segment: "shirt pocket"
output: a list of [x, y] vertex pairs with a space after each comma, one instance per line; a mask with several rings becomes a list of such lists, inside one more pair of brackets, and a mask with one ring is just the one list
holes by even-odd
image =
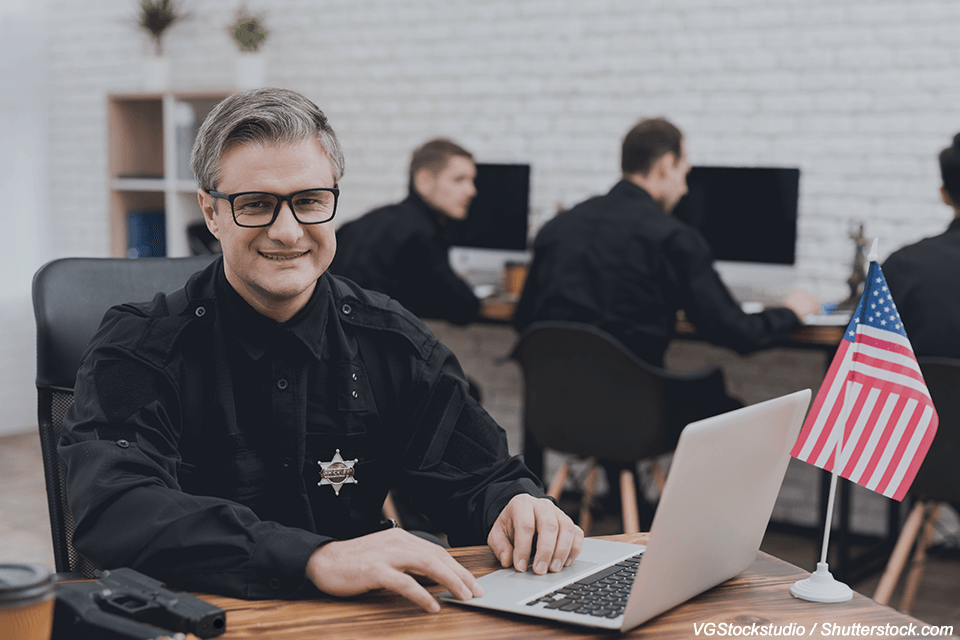
[[375, 409], [371, 386], [361, 363], [349, 362], [339, 362], [338, 371], [339, 376], [337, 381], [338, 399], [338, 410], [346, 412], [366, 412]]

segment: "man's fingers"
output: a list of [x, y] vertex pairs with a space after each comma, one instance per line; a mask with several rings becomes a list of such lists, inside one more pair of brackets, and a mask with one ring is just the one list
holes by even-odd
[[487, 543], [500, 563], [503, 568], [507, 568], [511, 566], [513, 561], [513, 545], [508, 534], [498, 520], [488, 536]]
[[552, 511], [546, 512], [537, 505], [534, 510], [537, 537], [535, 553], [533, 560], [533, 569], [536, 574], [543, 575], [549, 571], [554, 555], [560, 533], [560, 527], [557, 514]]
[[533, 549], [533, 539], [536, 532], [536, 522], [532, 510], [515, 510], [512, 520], [513, 527], [513, 565], [519, 573], [525, 571]]
[[428, 578], [445, 587], [456, 597], [461, 600], [466, 600], [484, 595], [482, 588], [472, 574], [444, 551], [441, 550], [442, 556], [434, 556], [423, 558], [406, 569], [410, 572]]
[[428, 612], [435, 613], [440, 610], [440, 604], [427, 590], [408, 574], [399, 571], [395, 571], [383, 576], [381, 585], [385, 588], [395, 592], [413, 602]]
[[455, 597], [466, 600], [484, 593], [474, 577], [444, 549], [397, 528], [349, 540], [330, 542], [318, 548], [308, 562], [306, 575], [320, 590], [335, 596], [350, 596], [378, 588], [387, 588], [407, 598], [429, 612], [439, 611], [439, 603], [410, 574], [422, 576], [446, 587]]
[[536, 541], [535, 555], [532, 560], [534, 573], [542, 575], [550, 571], [559, 571], [565, 566], [569, 566], [582, 550], [583, 532], [565, 513], [549, 500], [535, 498], [527, 494], [515, 495], [501, 513], [488, 536], [488, 544], [504, 568], [513, 565], [517, 571], [525, 571]]

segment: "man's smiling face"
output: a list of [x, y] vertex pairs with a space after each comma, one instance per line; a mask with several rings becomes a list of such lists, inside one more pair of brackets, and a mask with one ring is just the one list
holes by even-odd
[[[207, 226], [221, 243], [227, 280], [236, 291], [261, 314], [281, 322], [286, 321], [304, 306], [312, 294], [318, 278], [330, 265], [336, 250], [336, 244], [333, 221], [320, 224], [302, 225], [295, 219], [288, 203], [283, 203], [276, 219], [270, 227], [248, 228], [235, 225], [229, 201], [214, 198], [201, 189], [199, 196]], [[247, 191], [260, 191], [285, 194], [312, 188], [336, 186], [332, 166], [321, 144], [314, 139], [296, 143], [239, 145], [226, 150], [220, 164], [222, 178], [215, 190], [229, 194]]]

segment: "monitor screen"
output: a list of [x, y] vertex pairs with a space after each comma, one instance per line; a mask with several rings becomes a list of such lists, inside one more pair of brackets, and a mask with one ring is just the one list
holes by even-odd
[[800, 169], [796, 168], [755, 168], [694, 166], [687, 177], [689, 192], [678, 204], [673, 214], [699, 229], [711, 247], [716, 259], [725, 261], [793, 265], [795, 257]]
[[486, 164], [478, 163], [475, 184], [477, 193], [470, 207], [467, 220], [455, 223], [453, 230], [453, 244], [458, 246], [494, 249], [525, 250], [527, 244], [530, 179], [530, 164]]

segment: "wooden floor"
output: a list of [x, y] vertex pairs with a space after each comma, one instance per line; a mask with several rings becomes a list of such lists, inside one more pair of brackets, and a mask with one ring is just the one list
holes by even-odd
[[[37, 562], [54, 569], [39, 441], [34, 433], [0, 436], [0, 562]], [[960, 554], [952, 550], [931, 557], [911, 615], [933, 625], [953, 625], [955, 634], [960, 635]], [[781, 533], [768, 533], [762, 546], [764, 551], [811, 571], [818, 557], [820, 541], [797, 535]], [[595, 524], [592, 534], [618, 533], [618, 520], [613, 517], [600, 517]], [[871, 596], [879, 579], [878, 575], [850, 585], [860, 593]], [[891, 602], [895, 605], [899, 602], [899, 588]]]

